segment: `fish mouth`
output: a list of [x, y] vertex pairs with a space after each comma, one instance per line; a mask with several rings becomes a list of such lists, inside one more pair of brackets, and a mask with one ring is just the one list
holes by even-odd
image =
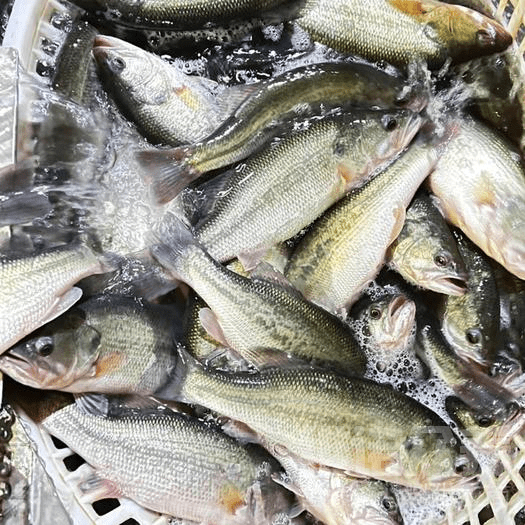
[[9, 352], [3, 354], [0, 358], [0, 370], [18, 381], [30, 386], [38, 387], [38, 384], [34, 381], [32, 372], [33, 368], [31, 361], [21, 355], [9, 351]]
[[455, 275], [453, 276], [442, 276], [432, 280], [428, 282], [428, 288], [434, 291], [448, 295], [460, 296], [464, 295], [467, 290], [467, 286], [466, 279], [459, 275]]
[[416, 306], [414, 302], [403, 295], [400, 295], [392, 300], [388, 306], [387, 310], [388, 326], [389, 324], [388, 333], [392, 334], [392, 344], [405, 346], [406, 342], [412, 331], [412, 328], [414, 324], [416, 312]]

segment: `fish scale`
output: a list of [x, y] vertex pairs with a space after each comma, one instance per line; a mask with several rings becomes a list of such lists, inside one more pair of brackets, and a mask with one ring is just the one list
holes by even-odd
[[[64, 298], [74, 283], [87, 276], [105, 271], [100, 262], [88, 247], [77, 246], [53, 250], [34, 256], [0, 259], [0, 271], [2, 286], [0, 293], [0, 302], [2, 306], [0, 313], [0, 352], [5, 351], [13, 344], [48, 320], [53, 311], [59, 308], [58, 301]], [[80, 298], [81, 294], [79, 290], [75, 300]], [[31, 301], [26, 300], [31, 296]], [[71, 292], [69, 296], [73, 300]]]
[[[292, 237], [309, 224], [347, 191], [363, 183], [374, 169], [386, 163], [406, 145], [422, 123], [416, 115], [408, 111], [386, 112], [378, 111], [331, 117], [313, 123], [308, 129], [295, 133], [273, 147], [269, 147], [232, 172], [215, 198], [213, 209], [195, 228], [195, 235], [213, 257], [221, 261], [271, 246]], [[396, 130], [386, 130], [382, 123], [387, 118], [395, 118], [399, 124]]]
[[[206, 405], [210, 409], [243, 422], [269, 442], [281, 445], [294, 454], [309, 462], [415, 487], [442, 488], [462, 482], [453, 469], [459, 450], [459, 440], [451, 441], [453, 434], [436, 414], [413, 400], [389, 387], [362, 379], [342, 377], [324, 370], [305, 367], [262, 370], [259, 374], [232, 374], [203, 369], [189, 356], [185, 356], [187, 371], [181, 373], [180, 395], [187, 401]], [[477, 469], [476, 462], [465, 452], [469, 466], [462, 473], [469, 478]], [[447, 429], [448, 438], [439, 438], [436, 429]], [[419, 454], [413, 463], [406, 457], [416, 453], [415, 448]], [[432, 482], [427, 478], [437, 474], [439, 479]], [[413, 448], [410, 444], [412, 438], [419, 445]], [[421, 468], [426, 474], [421, 477]], [[426, 452], [430, 457], [425, 460]]]
[[362, 188], [346, 196], [317, 221], [297, 246], [291, 257], [285, 272], [286, 277], [303, 293], [306, 298], [335, 312], [355, 301], [362, 289], [375, 275], [383, 264], [387, 248], [397, 236], [404, 222], [405, 210], [418, 187], [431, 170], [437, 158], [438, 153], [434, 146], [426, 146], [416, 143], [399, 159], [384, 172], [378, 175]]
[[[233, 439], [199, 421], [178, 414], [140, 413], [118, 417], [104, 417], [86, 413], [73, 404], [44, 419], [43, 425], [51, 433], [66, 443], [96, 469], [97, 478], [109, 479], [117, 493], [123, 493], [145, 506], [160, 512], [193, 520], [222, 524], [251, 525], [255, 517], [246, 513], [249, 490], [258, 481], [263, 481], [275, 467], [270, 457], [254, 448], [245, 448]], [[286, 505], [287, 498], [277, 485], [272, 484], [270, 489], [273, 495], [272, 506]], [[270, 524], [269, 516], [267, 521], [256, 521]]]

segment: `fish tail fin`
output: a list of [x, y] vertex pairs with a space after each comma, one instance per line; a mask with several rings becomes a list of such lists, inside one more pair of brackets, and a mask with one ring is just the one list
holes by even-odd
[[190, 147], [180, 147], [168, 150], [143, 150], [136, 153], [136, 157], [140, 165], [146, 173], [144, 177], [145, 181], [151, 184], [151, 189], [155, 203], [160, 205], [165, 204], [174, 198], [193, 181], [200, 176], [200, 172], [193, 168], [189, 162], [194, 149]]
[[170, 378], [167, 384], [158, 391], [153, 394], [160, 399], [189, 403], [193, 401], [188, 398], [185, 392], [185, 385], [193, 374], [203, 370], [203, 365], [195, 358], [180, 344], [176, 345], [177, 359], [176, 364], [171, 371]]
[[179, 218], [172, 214], [166, 214], [159, 237], [163, 240], [154, 244], [150, 249], [151, 254], [154, 259], [164, 267], [177, 279], [186, 282], [191, 285], [184, 276], [182, 272], [181, 263], [192, 249], [203, 251], [189, 227]]

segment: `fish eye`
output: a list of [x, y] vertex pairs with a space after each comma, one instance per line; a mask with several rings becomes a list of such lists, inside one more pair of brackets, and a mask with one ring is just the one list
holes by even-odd
[[380, 308], [376, 307], [371, 307], [369, 313], [371, 319], [377, 320], [381, 318], [382, 313]]
[[469, 343], [475, 345], [480, 343], [482, 339], [481, 329], [477, 328], [472, 328], [466, 331], [466, 338]]
[[485, 428], [489, 427], [493, 422], [493, 421], [490, 417], [486, 416], [482, 416], [477, 418], [476, 417], [476, 422], [478, 425], [479, 426]]
[[397, 512], [397, 504], [393, 497], [384, 497], [381, 502], [382, 507], [388, 512], [390, 513], [395, 512]]
[[454, 471], [458, 474], [464, 474], [467, 469], [469, 465], [469, 460], [465, 457], [458, 457], [455, 462]]
[[450, 257], [448, 253], [441, 251], [435, 255], [434, 260], [435, 264], [440, 267], [445, 267], [449, 264], [450, 260]]
[[114, 57], [109, 60], [108, 64], [111, 71], [115, 73], [119, 73], [123, 71], [125, 69], [126, 65], [125, 61], [120, 57]]
[[398, 124], [397, 120], [393, 117], [389, 115], [382, 117], [382, 124], [385, 130], [390, 131], [392, 131], [397, 128]]
[[49, 356], [53, 352], [54, 348], [52, 340], [50, 337], [46, 337], [36, 342], [35, 347], [36, 350], [40, 356], [45, 357]]

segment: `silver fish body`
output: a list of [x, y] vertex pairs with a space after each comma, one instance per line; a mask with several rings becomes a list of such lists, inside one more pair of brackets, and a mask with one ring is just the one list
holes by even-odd
[[441, 214], [428, 196], [421, 194], [415, 197], [407, 209], [405, 223], [399, 235], [390, 248], [388, 265], [399, 273], [410, 283], [436, 292], [451, 295], [461, 295], [465, 292], [466, 280], [467, 276], [465, 266], [456, 246], [456, 242], [449, 228]]
[[218, 92], [218, 85], [210, 80], [185, 74], [175, 66], [170, 64], [153, 54], [117, 38], [102, 36], [98, 36], [95, 40], [94, 55], [99, 67], [100, 74], [119, 105], [130, 118], [135, 122], [150, 141], [173, 146], [186, 143], [193, 143], [205, 137], [218, 127], [223, 118], [221, 110], [215, 98]]
[[437, 150], [432, 146], [423, 146], [416, 143], [400, 158], [382, 173], [378, 175], [363, 187], [348, 195], [334, 206], [316, 222], [294, 250], [285, 272], [286, 277], [310, 300], [333, 312], [338, 312], [355, 301], [363, 289], [377, 274], [384, 262], [388, 247], [395, 239], [403, 227], [406, 208], [419, 186], [431, 170], [437, 159]]
[[72, 286], [84, 277], [99, 273], [103, 273], [108, 270], [98, 257], [85, 245], [77, 245], [51, 249], [37, 255], [11, 258], [3, 256], [0, 260], [0, 279], [2, 283], [0, 291], [0, 353], [4, 352], [11, 346], [37, 328], [50, 321], [65, 311], [81, 298], [82, 293], [80, 289]]
[[[384, 60], [400, 66], [406, 65], [412, 60], [426, 60], [431, 67], [440, 67], [449, 56], [454, 61], [461, 61], [505, 50], [511, 43], [513, 39], [500, 24], [470, 9], [431, 0], [416, 1], [400, 0], [307, 0], [297, 22], [313, 39], [344, 53], [361, 55], [372, 61]], [[372, 23], [363, 24], [363, 20], [369, 20], [373, 12]]]
[[362, 379], [345, 377], [323, 370], [307, 367], [269, 368], [255, 374], [240, 373], [234, 374], [205, 370], [189, 356], [184, 356], [179, 369], [180, 383], [172, 385], [176, 394], [187, 401], [201, 404], [215, 411], [244, 423], [266, 440], [281, 446], [308, 462], [323, 465], [359, 475], [421, 488], [450, 489], [468, 484], [479, 471], [479, 467], [470, 453], [464, 449], [448, 427], [437, 415], [422, 405], [387, 386]]
[[286, 512], [291, 502], [285, 491], [269, 479], [272, 471], [276, 468], [270, 457], [261, 450], [244, 447], [231, 438], [197, 420], [180, 414], [156, 412], [146, 413], [142, 412], [107, 417], [84, 412], [73, 404], [45, 418], [43, 427], [84, 458], [95, 470], [95, 483], [87, 481], [84, 486], [106, 486], [112, 497], [127, 497], [152, 510], [188, 520], [225, 525], [271, 524], [274, 513]]
[[525, 174], [520, 153], [498, 134], [483, 124], [470, 117], [453, 123], [458, 129], [429, 179], [431, 191], [437, 196], [437, 202], [446, 219], [461, 230], [488, 255], [496, 260], [509, 271], [521, 279], [525, 278]]
[[392, 525], [402, 523], [398, 505], [395, 497], [389, 489], [388, 485], [382, 481], [361, 479], [352, 477], [334, 469], [326, 468], [319, 465], [315, 466], [304, 461], [290, 453], [282, 447], [265, 444], [287, 472], [277, 481], [296, 494], [302, 506], [318, 519], [327, 525], [366, 525], [372, 523], [376, 525]]
[[[247, 278], [225, 268], [213, 259], [191, 239], [191, 234], [186, 232], [186, 240], [182, 237], [168, 245], [159, 245], [152, 248], [153, 256], [177, 277], [191, 286], [210, 308], [199, 311], [201, 321], [206, 324], [209, 333], [224, 344], [238, 352], [243, 358], [255, 364], [265, 364], [268, 349], [284, 355], [288, 354], [297, 358], [311, 361], [329, 363], [347, 373], [362, 374], [367, 363], [349, 328], [338, 318], [305, 300], [299, 293], [288, 286], [260, 278]], [[172, 230], [168, 238], [175, 239], [183, 233]]]
[[76, 393], [90, 392], [149, 395], [156, 393], [168, 382], [170, 372], [176, 363], [174, 328], [178, 321], [172, 308], [137, 301], [131, 298], [110, 295], [91, 298], [40, 329], [30, 337], [12, 348], [0, 358], [0, 369], [18, 381], [34, 388], [58, 390]]
[[295, 235], [351, 189], [363, 183], [376, 168], [383, 166], [407, 144], [416, 132], [421, 122], [418, 116], [409, 111], [394, 112], [361, 112], [324, 119], [314, 123], [307, 129], [291, 135], [275, 146], [266, 149], [235, 169], [225, 181], [222, 189], [216, 197], [213, 208], [195, 227], [195, 234], [213, 257], [221, 261], [228, 260], [236, 256], [268, 248]]

